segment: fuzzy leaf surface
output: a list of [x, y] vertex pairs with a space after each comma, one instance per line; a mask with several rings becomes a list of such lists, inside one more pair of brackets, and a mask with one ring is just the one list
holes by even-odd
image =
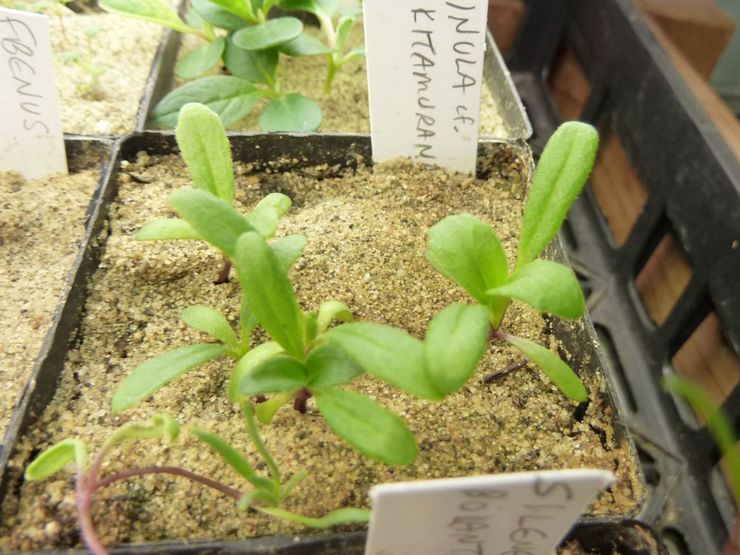
[[308, 384], [310, 388], [325, 389], [348, 383], [363, 372], [362, 368], [340, 348], [330, 343], [319, 346], [311, 352], [306, 361], [306, 365]]
[[229, 383], [229, 400], [233, 403], [240, 401], [240, 385], [244, 379], [253, 369], [266, 360], [278, 354], [283, 352], [283, 349], [277, 342], [271, 341], [259, 345], [247, 352], [239, 361], [232, 372]]
[[188, 223], [181, 219], [177, 218], [164, 218], [145, 224], [136, 235], [136, 240], [201, 240], [203, 239]]
[[233, 346], [237, 344], [238, 340], [229, 323], [222, 313], [212, 307], [204, 305], [195, 305], [187, 308], [182, 312], [181, 317], [184, 323], [217, 339], [228, 346]]
[[327, 332], [325, 336], [328, 341], [338, 346], [356, 362], [366, 372], [380, 378], [417, 396], [425, 399], [438, 400], [445, 396], [432, 383], [425, 369], [424, 350], [422, 342], [400, 329], [374, 323], [359, 322], [342, 325]]
[[508, 270], [505, 252], [492, 228], [487, 224], [468, 214], [463, 214], [446, 217], [429, 229], [426, 256], [430, 263], [441, 273], [457, 283], [479, 302], [485, 305], [489, 303], [486, 291], [505, 282]]
[[260, 201], [250, 213], [246, 217], [247, 221], [266, 239], [270, 239], [275, 235], [278, 223], [280, 218], [287, 213], [293, 203], [288, 196], [280, 193], [270, 193]]
[[190, 102], [182, 107], [175, 132], [177, 143], [195, 184], [198, 188], [217, 196], [228, 204], [232, 202], [234, 185], [231, 147], [219, 116], [204, 105]]
[[527, 339], [510, 335], [506, 335], [504, 339], [519, 349], [539, 367], [568, 398], [578, 402], [586, 401], [588, 397], [584, 384], [571, 368], [558, 356], [545, 347]]
[[224, 62], [227, 68], [232, 75], [246, 80], [253, 83], [261, 83], [268, 84], [273, 81], [279, 57], [279, 53], [277, 49], [270, 49], [258, 51], [250, 51], [240, 48], [233, 43], [233, 34], [227, 38], [227, 42], [224, 54]]
[[520, 234], [517, 268], [537, 258], [558, 232], [569, 210], [582, 188], [592, 168], [598, 147], [598, 134], [592, 126], [579, 122], [566, 122], [558, 127], [547, 143], [539, 160], [525, 206]]
[[194, 344], [171, 350], [145, 362], [137, 367], [123, 380], [114, 393], [112, 401], [112, 412], [118, 413], [134, 405], [147, 398], [179, 376], [186, 372], [226, 353], [226, 346], [215, 344]]
[[303, 336], [302, 315], [291, 284], [277, 257], [262, 237], [256, 232], [242, 233], [237, 242], [236, 251], [233, 259], [245, 297], [262, 328], [291, 355], [298, 358], [303, 357]]
[[34, 460], [26, 469], [25, 474], [25, 478], [30, 481], [41, 481], [53, 475], [64, 468], [68, 464], [74, 461], [79, 466], [86, 466], [87, 453], [86, 445], [80, 440], [71, 438], [67, 438], [49, 447], [38, 456]]
[[302, 235], [290, 235], [270, 242], [270, 246], [278, 261], [280, 267], [286, 274], [295, 263], [302, 253], [306, 244], [306, 238]]
[[573, 270], [561, 264], [548, 260], [538, 259], [521, 266], [511, 277], [509, 282], [488, 291], [490, 295], [512, 298], [522, 301], [536, 308], [540, 311], [552, 314], [563, 318], [576, 319], [583, 315], [585, 304], [583, 293]]
[[222, 56], [225, 46], [225, 39], [222, 37], [218, 37], [212, 42], [201, 46], [192, 51], [179, 62], [175, 68], [175, 72], [180, 79], [189, 80], [200, 76], [209, 70], [218, 63]]
[[152, 114], [153, 120], [157, 125], [168, 128], [172, 128], [176, 126], [180, 109], [185, 105], [192, 102], [203, 104], [218, 114], [225, 126], [235, 123], [248, 114], [263, 94], [260, 90], [247, 80], [238, 77], [221, 75], [201, 78], [183, 85], [167, 94], [155, 107]]
[[317, 407], [331, 428], [352, 446], [368, 456], [392, 465], [403, 465], [410, 464], [416, 459], [418, 448], [414, 437], [400, 418], [365, 396], [357, 393], [344, 391], [337, 389], [314, 391]]
[[485, 307], [478, 305], [473, 306], [457, 303], [447, 307], [435, 316], [430, 323], [424, 342], [424, 352], [427, 371], [432, 382], [437, 389], [447, 395], [456, 391], [467, 382], [475, 370], [487, 347], [489, 331], [488, 312]]
[[101, 0], [98, 5], [105, 11], [139, 19], [151, 22], [185, 33], [193, 32], [194, 30], [181, 20], [176, 11], [164, 0]]
[[259, 363], [248, 373], [243, 378], [240, 385], [240, 392], [245, 395], [254, 395], [268, 393], [279, 393], [298, 390], [307, 384], [307, 373], [304, 364], [292, 357], [284, 355], [275, 355]]
[[244, 232], [254, 232], [254, 229], [241, 214], [224, 201], [213, 195], [204, 191], [190, 188], [184, 188], [173, 192], [170, 196], [170, 203], [180, 216], [192, 226], [200, 236], [229, 257], [233, 259], [237, 240]]
[[246, 27], [236, 32], [233, 37], [234, 44], [240, 48], [251, 51], [258, 50], [263, 50], [278, 46], [294, 39], [302, 33], [303, 25], [299, 19], [292, 17], [278, 17], [257, 25]]
[[266, 132], [312, 132], [319, 128], [323, 116], [320, 108], [316, 102], [309, 98], [299, 94], [292, 93], [274, 99], [264, 108], [259, 117], [259, 124], [261, 129]]

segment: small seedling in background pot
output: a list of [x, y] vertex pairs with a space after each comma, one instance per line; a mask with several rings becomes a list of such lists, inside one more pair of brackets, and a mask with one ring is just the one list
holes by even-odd
[[92, 100], [103, 100], [106, 96], [105, 92], [101, 86], [100, 81], [100, 77], [105, 73], [105, 68], [96, 64], [94, 58], [96, 47], [96, 37], [100, 34], [101, 28], [96, 24], [85, 29], [84, 33], [86, 40], [86, 48], [83, 52], [75, 51], [66, 52], [61, 54], [62, 61], [66, 64], [78, 66], [85, 74], [87, 78], [86, 82], [82, 82], [77, 85], [77, 90], [82, 97]]
[[101, 472], [106, 455], [114, 448], [129, 440], [163, 438], [173, 443], [181, 431], [177, 421], [166, 415], [158, 415], [148, 421], [129, 423], [116, 430], [105, 442], [93, 459], [89, 461], [87, 444], [78, 439], [65, 439], [42, 452], [26, 469], [25, 478], [30, 481], [42, 481], [52, 476], [74, 461], [76, 467], [76, 491], [78, 520], [83, 540], [87, 548], [96, 555], [107, 554], [106, 549], [97, 535], [92, 516], [93, 497], [96, 491], [113, 483], [147, 475], [162, 474], [181, 477], [211, 488], [233, 499], [242, 511], [252, 509], [313, 528], [327, 528], [351, 522], [368, 522], [370, 511], [354, 508], [340, 508], [319, 518], [308, 517], [285, 510], [280, 507], [295, 488], [305, 477], [305, 472], [301, 471], [295, 474], [283, 484], [281, 471], [258, 432], [251, 403], [246, 402], [242, 404], [247, 432], [257, 451], [263, 459], [270, 473], [269, 478], [258, 474], [251, 463], [235, 448], [217, 436], [205, 430], [193, 429], [192, 433], [201, 441], [205, 443], [254, 488], [245, 492], [178, 466], [153, 466], [127, 469], [102, 477]]
[[449, 306], [432, 319], [424, 341], [412, 337], [402, 330], [378, 324], [360, 323], [343, 326], [330, 333], [330, 340], [346, 351], [364, 370], [423, 398], [438, 400], [462, 387], [474, 372], [490, 338], [507, 341], [522, 351], [542, 369], [565, 395], [579, 403], [587, 400], [587, 392], [582, 382], [569, 366], [548, 349], [527, 339], [510, 335], [500, 329], [506, 310], [513, 299], [527, 303], [541, 311], [565, 318], [576, 319], [584, 313], [585, 304], [582, 291], [572, 270], [556, 262], [538, 258], [557, 233], [570, 207], [582, 188], [591, 170], [598, 144], [598, 135], [591, 126], [576, 121], [562, 125], [549, 140], [538, 164], [524, 212], [517, 261], [513, 272], [509, 272], [506, 256], [499, 240], [489, 225], [469, 215], [448, 216], [429, 230], [427, 258], [436, 269], [466, 290], [480, 304], [472, 306], [457, 303]]
[[[178, 120], [178, 111], [188, 102], [200, 102], [212, 108], [228, 126], [244, 118], [264, 98], [269, 100], [259, 117], [260, 128], [265, 132], [282, 131], [309, 132], [319, 128], [322, 118], [321, 110], [314, 100], [300, 94], [282, 90], [278, 64], [280, 56], [325, 56], [328, 64], [324, 91], [328, 93], [337, 70], [350, 59], [365, 54], [362, 48], [348, 49], [347, 39], [357, 12], [340, 13], [338, 0], [193, 0], [186, 22], [163, 0], [150, 0], [144, 3], [133, 0], [101, 0], [100, 5], [105, 10], [153, 22], [180, 32], [198, 36], [208, 43], [193, 51], [180, 62], [175, 70], [180, 79], [196, 79], [172, 91], [162, 99], [153, 111], [154, 123], [172, 128]], [[304, 12], [313, 15], [319, 20], [325, 43], [305, 33], [300, 19], [290, 16], [267, 19], [268, 14], [273, 6], [289, 11]], [[230, 75], [201, 77], [219, 63], [223, 63]]]

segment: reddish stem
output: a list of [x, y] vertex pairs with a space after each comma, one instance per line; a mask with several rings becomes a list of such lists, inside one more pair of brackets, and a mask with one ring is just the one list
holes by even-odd
[[224, 284], [229, 282], [229, 275], [232, 264], [230, 260], [225, 256], [223, 256], [223, 262], [224, 264], [217, 278], [214, 282], [215, 286], [216, 285]]
[[220, 492], [227, 496], [239, 501], [243, 495], [239, 490], [230, 487], [206, 477], [178, 467], [159, 467], [153, 466], [127, 470], [109, 476], [95, 484], [95, 489], [105, 487], [115, 482], [149, 474], [170, 474], [182, 477], [207, 486]]
[[94, 555], [106, 555], [109, 553], [97, 536], [92, 518], [91, 511], [93, 487], [91, 488], [80, 467], [77, 472], [76, 483], [76, 499], [78, 518], [83, 541], [90, 552]]
[[296, 410], [302, 414], [305, 414], [307, 409], [307, 401], [312, 395], [308, 389], [303, 388], [297, 392], [295, 396], [293, 405], [295, 410]]

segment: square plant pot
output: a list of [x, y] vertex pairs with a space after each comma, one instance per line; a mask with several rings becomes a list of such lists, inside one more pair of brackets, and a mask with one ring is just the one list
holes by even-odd
[[[42, 484], [23, 483], [23, 470], [38, 450], [61, 437], [77, 434], [95, 443], [125, 421], [155, 413], [148, 401], [127, 413], [112, 417], [108, 405], [114, 386], [147, 356], [141, 349], [177, 332], [177, 314], [188, 304], [238, 305], [235, 284], [211, 285], [222, 261], [206, 246], [198, 245], [181, 252], [178, 245], [131, 242], [142, 220], [168, 214], [165, 191], [190, 184], [170, 134], [147, 133], [129, 137], [118, 145], [115, 162], [93, 212], [81, 260], [50, 349], [37, 367], [0, 461], [3, 472], [0, 486], [6, 537], [15, 529], [35, 530], [33, 510], [47, 511], [42, 519], [72, 524], [74, 511], [67, 498], [51, 499]], [[397, 412], [436, 424], [420, 436], [420, 464], [398, 468], [366, 461], [324, 429], [315, 411], [302, 416], [285, 407], [274, 420], [275, 434], [265, 439], [290, 472], [308, 463], [315, 452], [333, 453], [336, 458], [310, 468], [316, 478], [308, 478], [295, 510], [306, 513], [316, 491], [339, 494], [328, 504], [363, 504], [365, 493], [342, 490], [354, 483], [418, 479], [424, 476], [423, 465], [452, 453], [456, 466], [449, 476], [574, 466], [589, 467], [599, 460], [618, 475], [617, 483], [596, 501], [569, 537], [583, 546], [608, 544], [625, 553], [660, 553], [659, 544], [647, 527], [629, 520], [638, 513], [645, 490], [632, 439], [622, 424], [589, 317], [572, 323], [549, 318], [537, 324], [586, 382], [590, 401], [577, 405], [567, 400], [533, 368], [495, 374], [509, 355], [491, 349], [491, 367], [471, 380], [469, 388], [439, 404], [400, 399], [396, 391], [377, 389], [372, 380], [359, 384]], [[301, 303], [313, 308], [309, 287], [338, 287], [336, 294], [363, 319], [388, 320], [417, 334], [428, 318], [422, 314], [418, 323], [408, 322], [410, 290], [420, 281], [432, 291], [430, 303], [446, 303], [463, 295], [443, 279], [425, 282], [429, 269], [392, 256], [405, 250], [403, 241], [423, 241], [427, 225], [464, 208], [505, 218], [516, 212], [533, 172], [530, 150], [524, 142], [482, 142], [479, 146], [479, 180], [428, 169], [416, 184], [411, 180], [419, 168], [403, 162], [392, 171], [364, 168], [370, 152], [369, 137], [342, 135], [250, 135], [230, 137], [236, 166], [237, 203], [249, 204], [271, 191], [292, 196], [296, 219], [286, 216], [286, 233], [304, 232], [318, 247], [306, 251], [296, 267], [296, 292]], [[221, 499], [199, 501], [194, 491], [178, 490], [170, 498], [154, 495], [174, 506], [183, 501], [181, 516], [173, 516], [152, 534], [168, 541], [121, 546], [121, 552], [353, 553], [363, 551], [364, 532], [346, 528], [339, 534], [309, 534], [262, 517], [239, 515]], [[216, 366], [181, 377], [152, 399], [157, 412], [169, 412], [186, 423], [193, 420], [219, 428], [235, 418], [223, 392], [223, 371]], [[99, 498], [108, 509], [96, 519], [119, 518], [137, 542], [131, 517], [149, 518], [146, 492], [163, 484], [157, 480], [143, 489], [135, 484]], [[342, 250], [379, 240], [380, 235], [364, 230], [361, 224], [381, 219], [387, 207], [396, 204], [404, 207], [399, 216], [381, 222], [380, 229], [402, 223], [389, 232], [390, 242], [342, 265]], [[192, 529], [188, 539], [174, 540], [168, 529], [192, 518], [217, 526], [227, 526], [223, 511], [233, 511], [236, 524], [231, 531]], [[395, 304], [364, 305], [385, 282], [398, 279], [409, 287], [398, 292]], [[170, 458], [181, 446], [155, 448], [141, 442], [120, 456]], [[31, 548], [74, 544], [78, 538], [54, 527]], [[467, 421], [443, 425], [456, 395]], [[337, 293], [351, 273], [359, 271], [359, 289]], [[565, 259], [559, 239], [548, 248], [548, 257]], [[189, 454], [202, 459], [204, 448], [191, 442]], [[193, 298], [181, 298], [189, 283], [197, 283]], [[540, 441], [557, 436], [556, 446], [548, 451]], [[243, 525], [256, 539], [236, 539]], [[501, 234], [504, 244], [515, 239], [517, 229]], [[71, 478], [55, 484], [71, 495]], [[377, 269], [375, 257], [388, 257], [391, 264]], [[175, 164], [172, 169], [160, 168], [158, 156]], [[205, 535], [235, 541], [195, 541]], [[489, 412], [504, 405], [514, 407], [509, 413]], [[494, 454], [477, 450], [503, 443]], [[536, 442], [517, 446], [531, 432]], [[559, 464], [552, 461], [556, 450], [562, 450]], [[246, 435], [238, 423], [233, 437]], [[152, 215], [142, 214], [142, 207], [152, 208]], [[391, 249], [398, 236], [402, 248]]]

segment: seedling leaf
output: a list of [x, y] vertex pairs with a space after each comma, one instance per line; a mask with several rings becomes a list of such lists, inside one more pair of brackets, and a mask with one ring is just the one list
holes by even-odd
[[235, 256], [233, 258], [246, 299], [260, 324], [270, 336], [282, 346], [288, 354], [298, 358], [303, 358], [303, 337], [302, 316], [291, 284], [278, 259], [263, 238], [256, 232], [242, 233], [237, 242]]
[[235, 15], [249, 22], [253, 22], [256, 21], [251, 2], [250, 0], [209, 0], [214, 4]]
[[304, 249], [306, 244], [306, 238], [302, 235], [291, 235], [270, 242], [270, 247], [278, 260], [280, 267], [286, 274], [295, 263], [300, 256]]
[[188, 83], [168, 93], [157, 105], [154, 109], [152, 115], [154, 122], [162, 127], [173, 128], [177, 123], [179, 111], [186, 104], [194, 102], [203, 104], [218, 114], [224, 125], [228, 126], [240, 120], [250, 112], [263, 93], [247, 80], [233, 76], [213, 76], [201, 78]]
[[114, 394], [112, 401], [112, 412], [118, 413], [134, 405], [150, 396], [177, 377], [186, 372], [226, 353], [226, 346], [214, 344], [195, 344], [178, 348], [160, 355], [143, 363], [133, 370], [121, 383]]
[[343, 49], [349, 35], [354, 24], [355, 17], [351, 16], [341, 16], [337, 24], [336, 39], [337, 48], [341, 51]]
[[506, 255], [496, 235], [489, 225], [467, 214], [445, 217], [429, 230], [426, 255], [428, 260], [439, 272], [456, 282], [481, 304], [488, 305], [491, 301], [486, 295], [487, 290], [502, 284], [506, 281], [507, 273]]
[[580, 192], [592, 168], [598, 146], [598, 134], [592, 126], [579, 122], [566, 122], [559, 127], [548, 141], [538, 163], [525, 207], [520, 235], [517, 268], [537, 258], [555, 236], [562, 224], [568, 211]]
[[178, 145], [195, 184], [200, 189], [217, 196], [227, 203], [231, 203], [233, 198], [233, 172], [231, 148], [219, 116], [207, 107], [197, 103], [189, 103], [182, 107], [175, 132]]
[[312, 36], [302, 33], [295, 38], [287, 42], [281, 44], [278, 48], [280, 52], [289, 56], [300, 57], [327, 54], [334, 52], [333, 49], [325, 45], [319, 40]]
[[364, 395], [335, 389], [314, 391], [317, 407], [331, 428], [351, 445], [366, 455], [392, 465], [402, 465], [411, 464], [417, 456], [418, 448], [413, 435], [400, 418], [385, 409]]
[[239, 389], [242, 381], [251, 371], [264, 361], [275, 355], [283, 352], [283, 349], [277, 342], [271, 341], [258, 345], [245, 354], [239, 361], [232, 372], [229, 383], [229, 400], [233, 403], [239, 402], [241, 398]]
[[331, 17], [336, 11], [339, 4], [338, 0], [279, 0], [278, 5], [281, 9], [291, 11], [303, 11], [308, 12], [320, 17]]
[[164, 437], [171, 442], [175, 440], [179, 435], [180, 427], [179, 423], [173, 418], [166, 414], [159, 414], [145, 421], [137, 421], [126, 424], [117, 429], [104, 443], [101, 452], [107, 451], [108, 449], [121, 443], [126, 440], [134, 440]]
[[273, 488], [273, 484], [270, 480], [258, 475], [246, 458], [229, 444], [218, 436], [207, 431], [196, 428], [191, 430], [197, 438], [205, 443], [240, 475], [257, 488], [271, 491]]
[[192, 9], [199, 14], [205, 21], [217, 27], [230, 31], [234, 31], [243, 28], [247, 23], [246, 19], [241, 18], [206, 0], [191, 0]]
[[327, 340], [339, 347], [367, 372], [422, 398], [438, 400], [445, 396], [436, 388], [425, 371], [423, 343], [402, 330], [380, 324], [361, 322], [342, 325], [327, 332], [325, 336]]
[[202, 75], [216, 65], [221, 58], [225, 47], [225, 39], [222, 37], [218, 37], [212, 42], [201, 46], [192, 51], [177, 64], [175, 72], [179, 78], [187, 80], [193, 79]]
[[337, 346], [327, 343], [316, 348], [311, 352], [306, 361], [306, 365], [309, 388], [325, 389], [348, 383], [363, 372], [362, 368], [357, 364]]
[[170, 203], [182, 218], [186, 220], [196, 231], [200, 236], [229, 257], [233, 259], [237, 240], [244, 232], [254, 232], [254, 229], [241, 214], [224, 201], [215, 196], [204, 191], [188, 188], [184, 188], [173, 192], [170, 196]]
[[273, 99], [264, 109], [259, 116], [259, 124], [261, 129], [266, 132], [311, 132], [317, 130], [322, 120], [322, 113], [320, 107], [311, 99], [299, 94], [293, 93]]
[[195, 305], [187, 308], [182, 312], [181, 317], [184, 323], [215, 338], [230, 347], [233, 347], [239, 342], [226, 318], [217, 310], [211, 307], [203, 305]]
[[260, 201], [250, 213], [246, 217], [247, 221], [266, 239], [272, 238], [276, 232], [279, 219], [290, 210], [292, 203], [289, 196], [279, 193], [270, 193]]
[[257, 25], [246, 27], [236, 32], [233, 37], [233, 41], [236, 46], [245, 50], [263, 50], [271, 48], [292, 40], [299, 36], [303, 29], [303, 25], [299, 19], [292, 17], [278, 17]]
[[338, 301], [327, 301], [322, 303], [319, 309], [317, 320], [318, 330], [318, 334], [325, 332], [333, 320], [337, 320], [343, 322], [348, 322], [352, 320], [352, 313], [346, 305]]
[[534, 342], [527, 339], [506, 334], [502, 334], [504, 339], [519, 349], [539, 366], [543, 371], [564, 394], [571, 399], [578, 402], [585, 402], [588, 398], [588, 394], [581, 380], [570, 367], [555, 354], [546, 348]]
[[446, 394], [455, 392], [466, 383], [475, 370], [487, 346], [489, 332], [488, 311], [481, 305], [470, 306], [464, 304], [456, 303], [447, 307], [433, 318], [429, 326], [424, 343], [424, 352], [427, 372], [436, 389]]
[[255, 415], [260, 422], [264, 424], [270, 424], [275, 414], [280, 407], [294, 398], [294, 392], [286, 392], [278, 394], [264, 402], [258, 404], [255, 408]]
[[185, 33], [191, 33], [196, 31], [181, 20], [174, 9], [164, 0], [101, 0], [98, 5], [106, 11], [151, 22]]
[[284, 355], [275, 355], [258, 364], [241, 379], [240, 390], [243, 395], [254, 395], [268, 393], [279, 393], [298, 390], [307, 384], [307, 375], [305, 365], [292, 357]]
[[203, 239], [188, 223], [181, 219], [177, 218], [165, 218], [153, 221], [143, 226], [136, 235], [136, 240], [201, 240]]
[[270, 84], [273, 80], [279, 57], [278, 49], [270, 49], [259, 51], [248, 51], [238, 47], [233, 42], [233, 35], [230, 35], [227, 40], [224, 56], [224, 62], [227, 68], [232, 75], [254, 83], [261, 83]]
[[488, 295], [514, 298], [529, 304], [542, 312], [550, 313], [559, 317], [573, 319], [581, 317], [585, 309], [585, 302], [582, 290], [572, 269], [550, 260], [537, 259], [522, 266], [511, 277], [509, 282], [488, 291]]
[[87, 451], [85, 443], [77, 439], [69, 438], [61, 441], [53, 445], [41, 453], [26, 469], [25, 474], [25, 478], [30, 481], [41, 481], [51, 476], [63, 468], [71, 462], [75, 461], [78, 467], [84, 469], [87, 465]]
[[276, 507], [268, 507], [254, 506], [255, 509], [263, 513], [279, 518], [313, 528], [325, 529], [344, 524], [359, 522], [369, 522], [370, 516], [370, 510], [348, 507], [337, 509], [328, 513], [322, 517], [317, 518], [309, 517], [290, 512]]

